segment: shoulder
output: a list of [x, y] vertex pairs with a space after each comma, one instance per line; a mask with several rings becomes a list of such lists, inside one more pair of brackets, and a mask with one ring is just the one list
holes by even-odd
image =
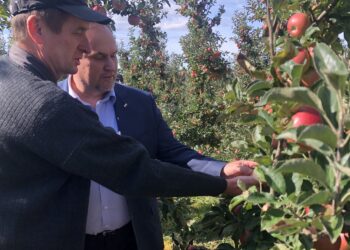
[[4, 56], [0, 56], [0, 72], [3, 73], [11, 67], [13, 65], [10, 62], [10, 61], [7, 55], [2, 55]]
[[124, 85], [117, 83], [115, 86], [115, 91], [117, 96], [120, 95], [121, 97], [128, 98], [134, 98], [149, 99], [153, 100], [153, 98], [152, 94], [146, 91], [133, 87]]

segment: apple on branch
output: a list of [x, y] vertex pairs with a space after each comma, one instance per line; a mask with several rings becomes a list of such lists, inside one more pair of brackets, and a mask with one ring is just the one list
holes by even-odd
[[290, 36], [294, 38], [299, 38], [305, 34], [306, 29], [310, 26], [309, 17], [304, 13], [299, 12], [292, 15], [288, 20], [287, 26], [287, 30]]

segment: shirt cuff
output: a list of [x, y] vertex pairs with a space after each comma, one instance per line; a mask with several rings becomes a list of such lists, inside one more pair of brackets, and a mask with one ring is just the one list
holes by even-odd
[[221, 172], [223, 168], [226, 164], [226, 162], [219, 161], [209, 160], [191, 159], [187, 164], [193, 171], [200, 172], [213, 176], [220, 176]]

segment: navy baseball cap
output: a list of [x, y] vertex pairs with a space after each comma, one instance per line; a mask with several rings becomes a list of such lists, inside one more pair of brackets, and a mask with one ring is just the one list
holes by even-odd
[[11, 0], [10, 3], [9, 8], [12, 15], [15, 16], [22, 13], [26, 13], [35, 10], [40, 10], [47, 9], [51, 8], [60, 10], [65, 12], [85, 21], [98, 23], [103, 24], [107, 24], [111, 22], [111, 19], [89, 8], [84, 0]]

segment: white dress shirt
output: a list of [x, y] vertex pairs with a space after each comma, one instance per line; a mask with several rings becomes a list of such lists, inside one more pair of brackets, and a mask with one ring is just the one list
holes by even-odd
[[[95, 235], [106, 230], [114, 230], [123, 226], [130, 221], [130, 217], [124, 196], [120, 195], [91, 180], [89, 201], [86, 230], [86, 233]], [[71, 87], [70, 80], [70, 76], [68, 79], [68, 92], [72, 97], [77, 99], [85, 105], [90, 107], [98, 116], [100, 121], [104, 126], [112, 128], [118, 133], [120, 134], [115, 116], [114, 104], [116, 97], [115, 93], [113, 89], [101, 100], [96, 103], [96, 107], [95, 109], [85, 102], [81, 100]]]

